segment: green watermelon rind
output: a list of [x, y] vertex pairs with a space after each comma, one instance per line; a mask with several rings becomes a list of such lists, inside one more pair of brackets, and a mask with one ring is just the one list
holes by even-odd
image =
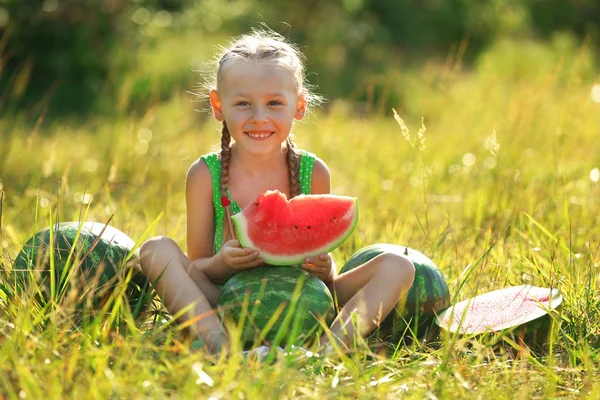
[[[238, 324], [244, 313], [245, 323], [241, 328], [241, 341], [246, 346], [251, 346], [282, 301], [291, 301], [293, 293], [302, 274], [306, 274], [295, 309], [291, 310], [289, 302], [277, 321], [264, 338], [268, 343], [275, 340], [284, 323], [287, 313], [292, 312], [291, 321], [284, 332], [283, 344], [303, 344], [314, 333], [320, 329], [319, 321], [312, 316], [323, 318], [326, 324], [332, 323], [334, 308], [333, 299], [326, 285], [317, 278], [293, 267], [275, 267], [263, 266], [240, 272], [227, 281], [224, 285], [218, 298], [219, 312], [222, 319]], [[288, 337], [296, 323], [299, 330], [295, 338]], [[297, 312], [302, 310], [312, 314], [302, 319]], [[266, 277], [270, 279], [267, 285], [261, 288]], [[247, 309], [243, 309], [243, 301], [247, 301]]]
[[[91, 290], [100, 294], [114, 290], [129, 268], [135, 268], [139, 255], [139, 249], [135, 249], [135, 242], [127, 235], [113, 226], [99, 222], [67, 221], [52, 226], [54, 241], [55, 282], [60, 283], [60, 291], [64, 293], [65, 285], [89, 285], [85, 287], [79, 287], [81, 291]], [[40, 282], [43, 297], [49, 300], [50, 271], [48, 266], [50, 253], [48, 250], [51, 227], [45, 227], [29, 238], [17, 256], [13, 268], [19, 288], [27, 288], [35, 277], [34, 270], [40, 270]], [[146, 278], [136, 269], [129, 282], [126, 293], [131, 306], [135, 306], [134, 314], [145, 311], [150, 293]], [[74, 267], [79, 268], [78, 279], [73, 279]]]
[[[316, 249], [299, 254], [289, 255], [284, 256], [269, 253], [264, 251], [260, 251], [260, 256], [264, 259], [267, 264], [278, 266], [287, 266], [296, 265], [302, 263], [306, 257], [312, 257], [332, 251], [338, 247], [351, 236], [357, 225], [359, 216], [358, 199], [354, 198], [353, 206], [349, 208], [348, 212], [353, 212], [354, 216], [348, 228], [334, 240]], [[248, 235], [248, 222], [241, 212], [232, 216], [232, 219], [237, 238], [242, 247], [254, 249], [259, 248], [252, 241]]]
[[[396, 305], [389, 315], [381, 322], [379, 328], [372, 332], [368, 337], [390, 340], [396, 343], [412, 333], [418, 338], [437, 334], [437, 327], [434, 322], [437, 315], [451, 305], [449, 289], [443, 273], [431, 259], [418, 251], [404, 246], [386, 243], [380, 243], [367, 246], [354, 253], [346, 262], [339, 273], [347, 272], [359, 266], [383, 253], [401, 254], [409, 258], [415, 266], [415, 279], [408, 292]], [[426, 290], [417, 290], [422, 287]]]
[[[542, 328], [543, 326], [542, 319], [549, 316], [549, 312], [560, 309], [563, 299], [557, 288], [551, 289], [551, 298], [547, 307], [543, 307], [542, 304], [547, 302], [542, 302], [535, 311], [520, 318], [486, 330], [468, 331], [460, 331], [461, 325], [459, 324], [458, 329], [454, 330], [444, 324], [443, 321], [447, 314], [451, 314], [454, 310], [458, 306], [473, 300], [476, 298], [466, 299], [450, 307], [439, 314], [436, 318], [436, 324], [443, 330], [452, 334], [458, 333], [465, 336], [477, 336], [492, 333], [505, 332], [522, 328], [527, 328], [527, 325], [538, 325], [537, 322], [540, 322]], [[496, 292], [506, 290], [506, 288], [482, 294], [484, 295], [491, 296]], [[513, 288], [522, 288], [533, 287], [531, 285], [521, 285]]]

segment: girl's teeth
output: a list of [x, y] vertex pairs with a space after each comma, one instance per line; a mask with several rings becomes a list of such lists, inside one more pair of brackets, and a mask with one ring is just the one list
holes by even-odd
[[272, 134], [268, 133], [270, 134], [251, 134], [249, 133], [248, 135], [253, 138], [265, 138], [270, 136]]

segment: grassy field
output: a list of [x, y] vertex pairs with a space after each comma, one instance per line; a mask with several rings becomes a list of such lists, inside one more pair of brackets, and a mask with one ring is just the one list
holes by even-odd
[[[314, 398], [499, 398], [600, 397], [600, 305], [598, 269], [600, 264], [600, 135], [600, 104], [592, 97], [592, 85], [600, 83], [587, 50], [561, 38], [546, 46], [528, 42], [499, 42], [470, 69], [463, 68], [457, 60], [427, 63], [417, 70], [390, 71], [390, 83], [403, 95], [401, 104], [369, 104], [370, 115], [356, 102], [334, 99], [294, 129], [298, 145], [319, 155], [331, 167], [334, 193], [359, 197], [362, 214], [356, 233], [333, 254], [339, 266], [357, 249], [376, 242], [406, 244], [430, 256], [445, 273], [454, 302], [505, 286], [527, 284], [559, 288], [564, 297], [561, 330], [549, 354], [535, 356], [521, 350], [494, 353], [483, 344], [466, 351], [458, 341], [442, 337], [438, 346], [411, 344], [383, 357], [361, 348], [352, 353], [298, 363], [286, 359], [267, 365], [234, 358], [215, 362], [200, 352], [194, 352], [175, 326], [159, 322], [158, 327], [136, 326], [126, 334], [115, 333], [106, 317], [74, 330], [65, 310], [51, 306], [40, 315], [25, 298], [0, 295], [0, 398]], [[166, 234], [185, 246], [184, 181], [188, 164], [220, 142], [217, 123], [196, 112], [188, 94], [178, 90], [167, 100], [138, 113], [108, 120], [97, 117], [84, 123], [46, 122], [32, 128], [14, 117], [0, 120], [1, 139], [0, 158], [2, 279], [8, 283], [13, 260], [25, 240], [53, 218], [76, 221], [89, 205], [87, 220], [107, 221], [136, 240]], [[403, 129], [394, 118], [393, 106], [409, 128]]]

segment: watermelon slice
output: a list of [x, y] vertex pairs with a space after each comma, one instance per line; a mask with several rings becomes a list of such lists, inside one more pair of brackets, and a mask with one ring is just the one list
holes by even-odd
[[561, 306], [562, 298], [557, 289], [553, 289], [522, 285], [492, 291], [473, 298], [462, 301], [447, 309], [438, 316], [436, 323], [445, 331], [462, 335], [477, 336], [487, 334], [503, 334], [507, 332], [515, 332], [527, 343], [544, 346], [555, 329], [554, 320], [549, 313]]
[[336, 195], [303, 195], [297, 196], [288, 201], [286, 195], [278, 191], [267, 191], [237, 214], [232, 217], [237, 237], [242, 246], [258, 250], [262, 258], [269, 264], [282, 266], [300, 264], [304, 258], [329, 252], [341, 245], [352, 233], [358, 223], [358, 203], [356, 198]]

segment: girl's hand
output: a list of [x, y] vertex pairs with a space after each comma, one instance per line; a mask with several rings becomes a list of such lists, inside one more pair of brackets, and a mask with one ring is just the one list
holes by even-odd
[[328, 254], [322, 254], [317, 257], [309, 257], [304, 260], [305, 262], [300, 265], [300, 268], [311, 273], [313, 275], [322, 280], [326, 284], [331, 283], [334, 277], [333, 262], [331, 256]]
[[240, 243], [236, 240], [228, 240], [222, 247], [219, 253], [223, 262], [231, 268], [235, 270], [244, 270], [256, 267], [264, 263], [264, 260], [260, 257], [258, 257], [259, 253], [255, 250], [241, 247]]

